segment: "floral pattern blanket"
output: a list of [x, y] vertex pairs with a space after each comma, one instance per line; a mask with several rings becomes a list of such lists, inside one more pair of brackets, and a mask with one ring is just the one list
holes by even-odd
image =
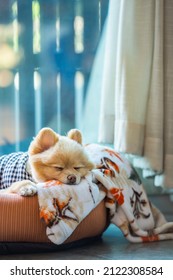
[[130, 241], [135, 243], [140, 242], [144, 242], [173, 239], [173, 222], [167, 222], [162, 213], [153, 205], [149, 201], [143, 186], [139, 177], [135, 170], [124, 156], [107, 147], [95, 144], [86, 145], [86, 149], [90, 156], [96, 164], [96, 169], [92, 170], [78, 185], [66, 185], [56, 181], [51, 181], [44, 183], [38, 184], [38, 195], [40, 210], [40, 217], [46, 222], [47, 228], [47, 236], [54, 244], [61, 244], [69, 237], [78, 225], [96, 206], [105, 196], [105, 205], [109, 210], [110, 222], [114, 224], [120, 228], [126, 238]]
[[103, 199], [105, 195], [103, 192], [100, 192], [98, 187], [93, 181], [93, 174], [88, 174], [85, 178], [81, 180], [80, 184], [76, 185], [69, 185], [63, 184], [58, 181], [51, 181], [44, 183], [39, 183], [37, 186], [38, 192], [38, 196], [40, 211], [40, 218], [44, 220], [47, 226], [46, 233], [48, 237], [52, 242], [56, 244], [60, 244], [64, 242], [72, 233], [79, 224]]

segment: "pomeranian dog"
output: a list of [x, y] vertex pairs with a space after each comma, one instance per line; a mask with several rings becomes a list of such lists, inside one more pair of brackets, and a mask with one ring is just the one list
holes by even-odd
[[[29, 184], [34, 187], [35, 183], [45, 182], [51, 180], [57, 180], [63, 183], [73, 185], [78, 184], [87, 173], [94, 168], [94, 163], [90, 159], [82, 144], [82, 135], [80, 131], [76, 129], [73, 129], [68, 132], [67, 136], [63, 136], [59, 135], [50, 128], [44, 128], [43, 127], [31, 143], [27, 153], [13, 153], [11, 159], [9, 159], [10, 155], [0, 157], [0, 164], [3, 163], [3, 166], [0, 171], [0, 186], [3, 190], [0, 191], [4, 193], [19, 192], [21, 188]], [[23, 163], [25, 171], [21, 171], [21, 167]], [[13, 164], [13, 160], [16, 161], [16, 155], [17, 157], [17, 163]], [[3, 186], [3, 181], [7, 182], [5, 186]], [[10, 166], [10, 170], [8, 170], [8, 165]], [[5, 160], [7, 156], [9, 160]], [[15, 166], [14, 170], [11, 166]], [[9, 178], [13, 178], [11, 182]], [[9, 175], [11, 171], [13, 174]], [[18, 158], [17, 154], [19, 154], [19, 158]]]

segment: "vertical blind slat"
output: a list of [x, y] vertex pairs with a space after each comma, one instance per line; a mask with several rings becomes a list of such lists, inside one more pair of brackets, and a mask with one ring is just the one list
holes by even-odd
[[[51, 0], [47, 1], [37, 0], [28, 1], [18, 0], [11, 0], [11, 7], [13, 30], [13, 44], [16, 52], [23, 53], [23, 58], [14, 70], [14, 82], [11, 88], [6, 89], [7, 93], [6, 96], [11, 95], [10, 102], [7, 107], [11, 109], [11, 114], [15, 117], [11, 121], [7, 120], [0, 132], [0, 141], [1, 145], [6, 138], [10, 141], [11, 136], [16, 151], [23, 149], [27, 149], [29, 141], [38, 131], [41, 127], [50, 126], [59, 133], [66, 134], [68, 130], [74, 127], [82, 128], [82, 120], [84, 108], [86, 91], [94, 58], [106, 15], [108, 4], [108, 0], [94, 0], [90, 1], [86, 0]], [[1, 93], [0, 88], [0, 102], [3, 107], [4, 98]], [[3, 150], [0, 145], [0, 153], [2, 154]], [[5, 125], [9, 127], [8, 132], [5, 128]], [[3, 109], [4, 114], [8, 111]], [[10, 130], [14, 132], [9, 134]]]

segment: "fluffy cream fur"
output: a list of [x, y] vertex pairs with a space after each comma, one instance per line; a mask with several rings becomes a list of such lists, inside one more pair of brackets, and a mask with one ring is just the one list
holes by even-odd
[[31, 171], [33, 177], [36, 182], [43, 182], [49, 180], [58, 180], [66, 184], [78, 184], [83, 176], [87, 174], [89, 170], [93, 169], [94, 165], [88, 156], [82, 144], [82, 136], [80, 131], [75, 129], [69, 131], [67, 137], [56, 134], [52, 129], [48, 128], [43, 128], [38, 134], [35, 139], [31, 143], [29, 149], [29, 163]]
[[95, 167], [93, 163], [89, 158], [87, 153], [82, 145], [82, 136], [80, 131], [76, 129], [70, 130], [66, 137], [59, 135], [49, 128], [43, 128], [34, 139], [31, 143], [28, 150], [29, 156], [29, 160], [27, 164], [27, 168], [31, 174], [33, 179], [33, 182], [26, 180], [14, 183], [7, 189], [0, 190], [0, 193], [18, 193], [24, 196], [31, 196], [37, 193], [37, 188], [35, 183], [45, 182], [51, 180], [57, 180], [63, 183], [68, 184], [79, 184], [81, 178], [85, 176], [89, 171]]

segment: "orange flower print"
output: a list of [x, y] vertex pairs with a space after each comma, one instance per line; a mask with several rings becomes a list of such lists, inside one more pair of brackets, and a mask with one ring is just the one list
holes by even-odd
[[121, 205], [124, 203], [124, 196], [122, 192], [123, 189], [115, 188], [114, 187], [110, 189], [110, 192], [113, 196], [118, 204]]
[[[108, 158], [107, 157], [103, 157], [101, 160], [101, 165], [99, 166], [96, 167], [100, 169], [106, 169], [107, 171], [104, 171], [108, 173], [106, 174], [112, 177], [115, 177], [115, 173], [114, 175], [115, 172], [120, 173], [120, 171], [118, 165], [114, 162]], [[111, 171], [108, 171], [109, 169]]]
[[109, 153], [110, 156], [114, 156], [118, 158], [123, 162], [123, 161], [119, 154], [113, 150], [109, 149], [104, 149], [105, 152]]
[[120, 171], [118, 165], [114, 162], [107, 158], [107, 160], [105, 157], [105, 160], [108, 166], [114, 170], [118, 172], [116, 173], [120, 173]]
[[48, 188], [53, 186], [62, 185], [62, 183], [60, 181], [56, 180], [51, 180], [46, 182], [45, 181], [43, 188]]
[[45, 208], [44, 207], [40, 209], [40, 218], [44, 220], [47, 226], [49, 226], [53, 225], [53, 223], [55, 219], [55, 214], [57, 213], [49, 211]]
[[112, 205], [115, 203], [114, 200], [108, 197], [105, 198], [105, 203], [108, 203]]
[[143, 242], [149, 242], [158, 241], [159, 240], [159, 236], [157, 235], [152, 235], [150, 236], [145, 236], [141, 237]]
[[104, 175], [111, 177], [114, 177], [114, 174], [112, 170], [107, 169], [103, 169], [100, 171], [102, 171]]

